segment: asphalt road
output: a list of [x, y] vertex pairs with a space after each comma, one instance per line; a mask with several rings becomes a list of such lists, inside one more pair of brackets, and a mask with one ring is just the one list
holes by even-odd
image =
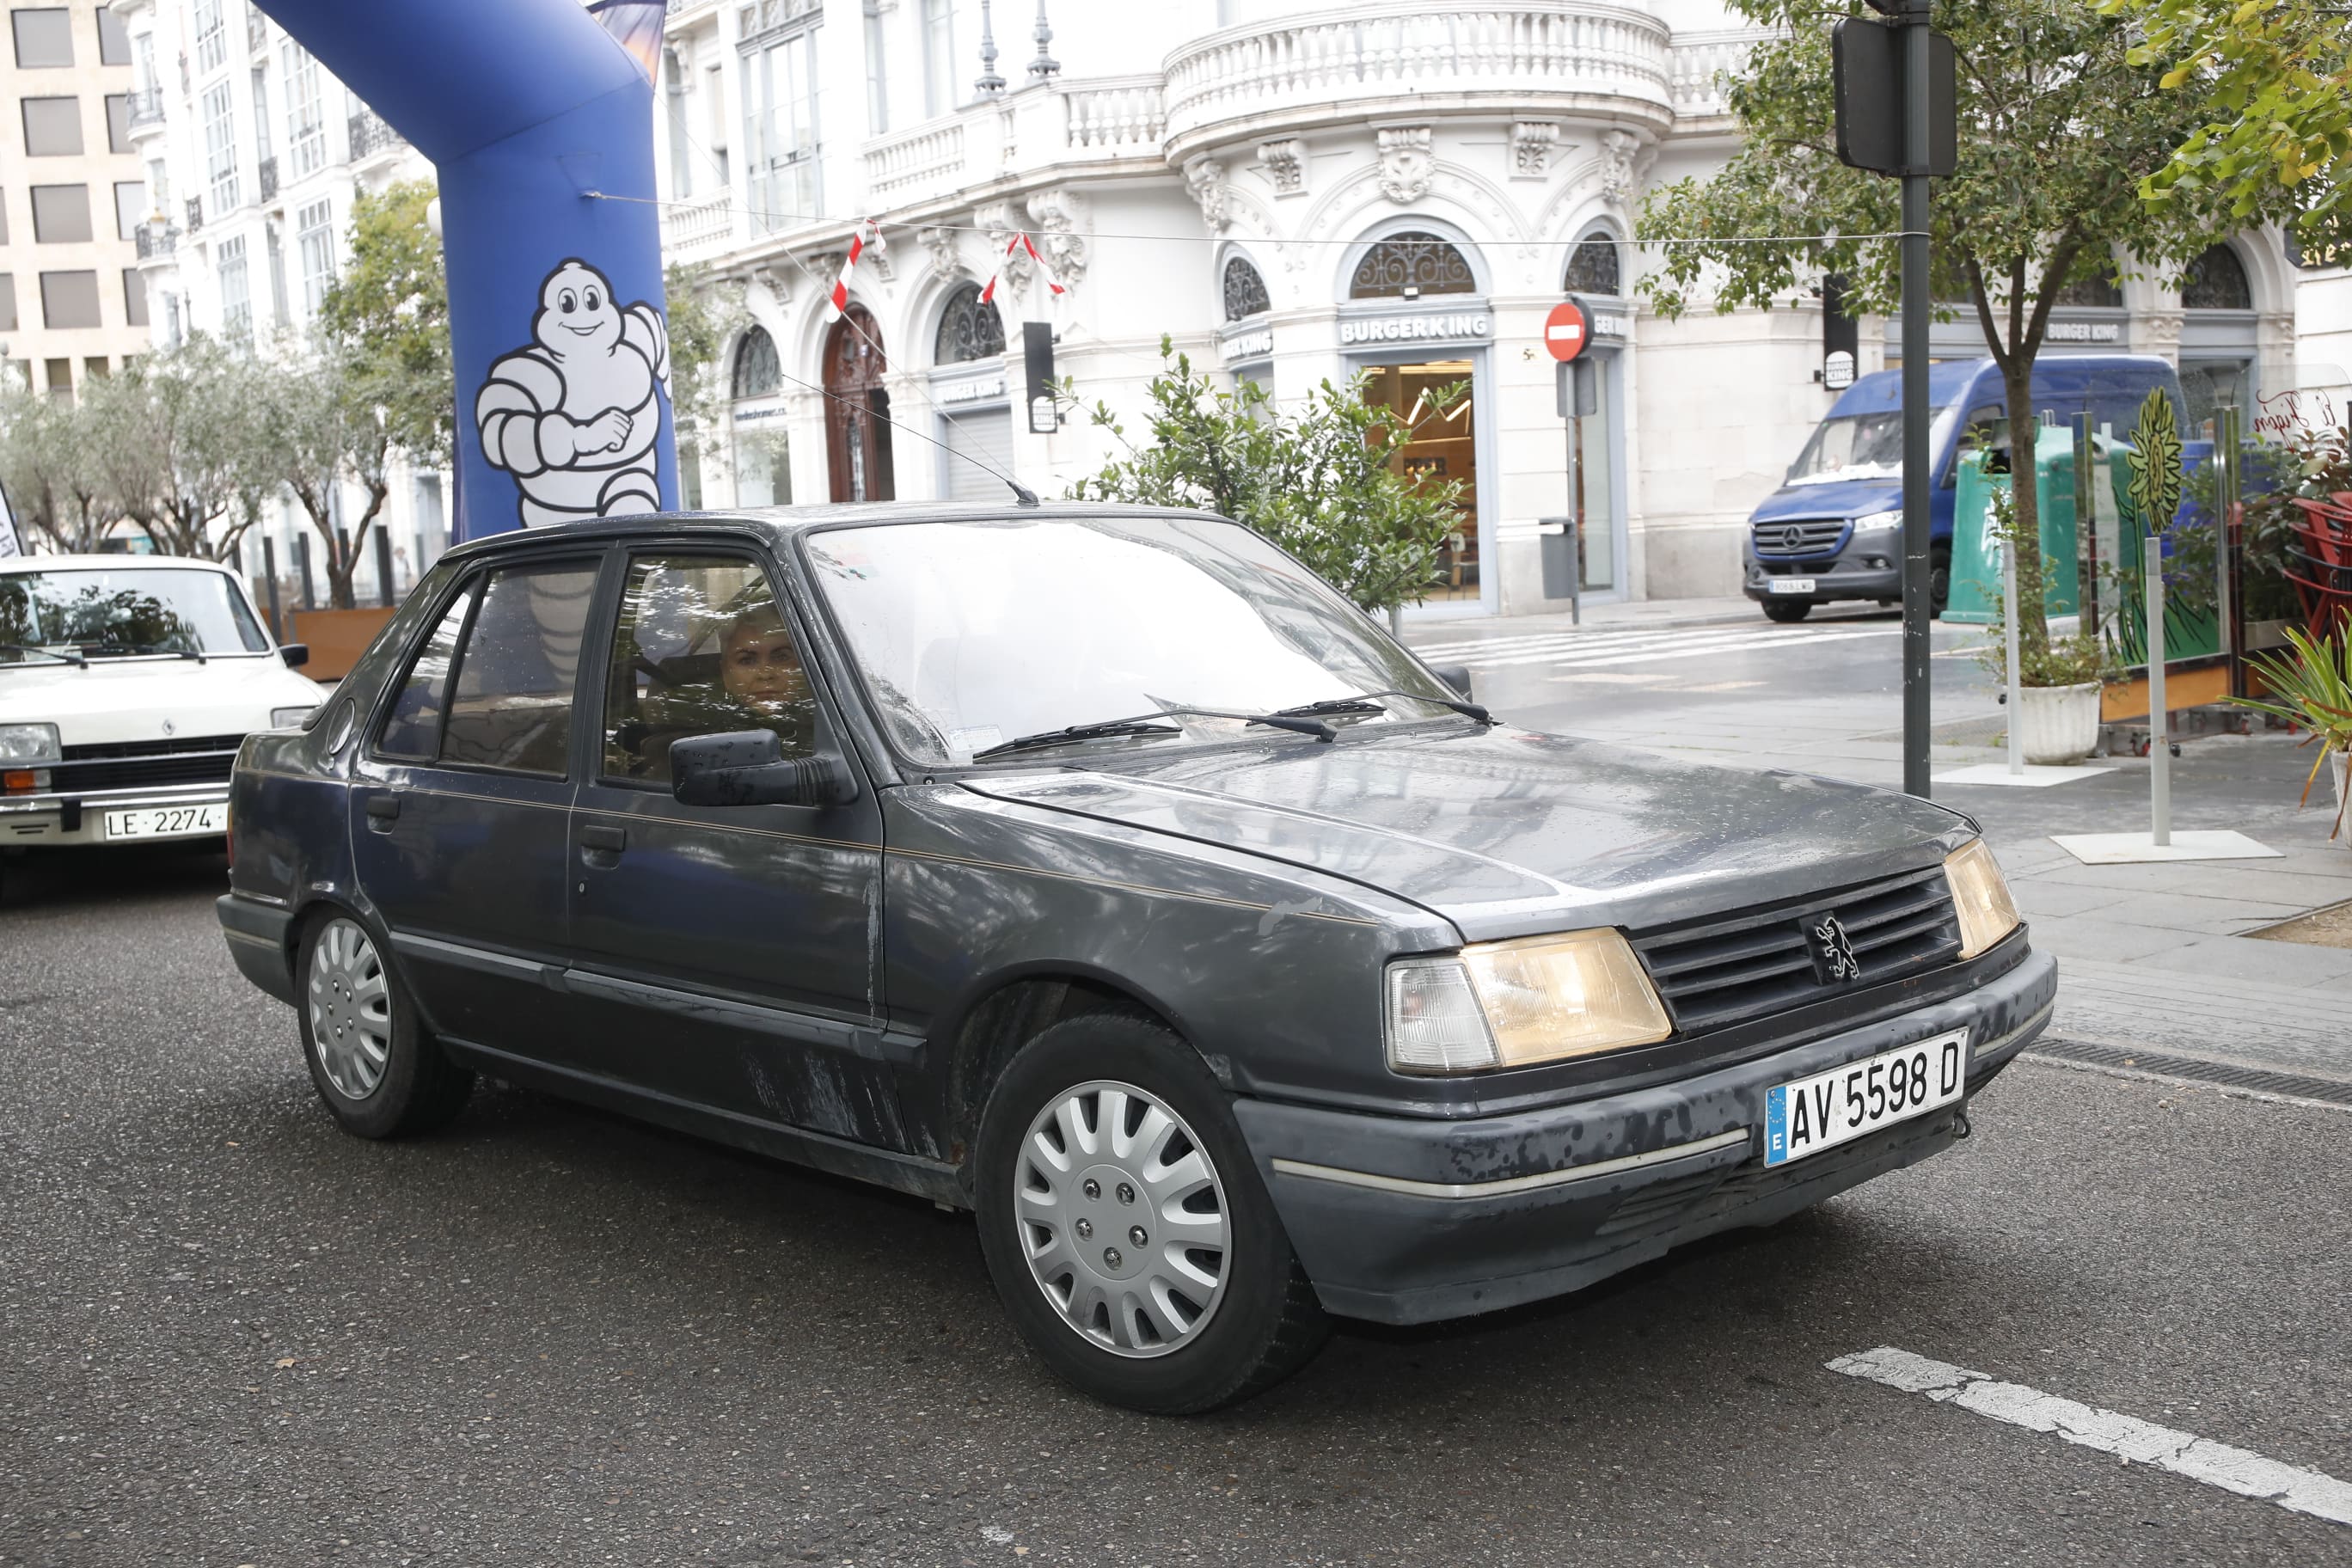
[[1573, 1300], [1412, 1332], [1349, 1327], [1303, 1375], [1244, 1408], [1191, 1422], [1132, 1416], [1069, 1394], [1023, 1352], [992, 1298], [970, 1223], [920, 1205], [494, 1087], [444, 1137], [381, 1146], [341, 1135], [312, 1099], [289, 1014], [235, 976], [212, 921], [217, 857], [149, 855], [18, 868], [0, 912], [0, 1560], [46, 1564], [583, 1563], [2352, 1563], [2352, 1529], [1823, 1369], [1833, 1357], [1890, 1345], [2319, 1471], [2352, 1479], [2352, 1219], [2343, 1200], [2347, 1113], [2024, 1063], [1979, 1099], [1969, 1143], [1770, 1230], [1725, 1238]]

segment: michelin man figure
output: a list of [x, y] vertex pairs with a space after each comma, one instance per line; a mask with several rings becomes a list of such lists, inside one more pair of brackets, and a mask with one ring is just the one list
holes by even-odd
[[477, 397], [477, 421], [488, 462], [512, 474], [520, 491], [520, 519], [527, 527], [660, 509], [655, 452], [668, 372], [667, 329], [661, 311], [645, 301], [619, 308], [605, 275], [582, 259], [564, 260], [544, 279], [531, 329], [534, 342], [497, 359]]

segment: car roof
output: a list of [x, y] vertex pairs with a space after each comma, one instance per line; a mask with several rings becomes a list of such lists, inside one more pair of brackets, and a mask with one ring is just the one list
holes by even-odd
[[501, 531], [453, 546], [446, 558], [460, 558], [530, 542], [539, 544], [563, 540], [602, 540], [646, 532], [740, 531], [746, 523], [784, 537], [825, 525], [884, 526], [931, 522], [1012, 522], [1052, 519], [1113, 518], [1233, 521], [1209, 511], [1107, 502], [1056, 501], [1024, 507], [1009, 500], [1003, 502], [899, 501], [786, 506], [635, 515]]
[[0, 557], [0, 574], [81, 569], [162, 568], [203, 571], [235, 576], [234, 571], [224, 563], [181, 556], [124, 552], [117, 553], [26, 554]]

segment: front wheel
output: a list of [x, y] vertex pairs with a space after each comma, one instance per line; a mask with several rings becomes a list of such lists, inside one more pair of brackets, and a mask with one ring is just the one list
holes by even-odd
[[1811, 601], [1789, 599], [1768, 599], [1761, 602], [1762, 610], [1769, 620], [1778, 624], [1792, 624], [1805, 620], [1813, 606]]
[[338, 911], [315, 921], [306, 934], [301, 956], [299, 1018], [302, 1041], [314, 1088], [340, 1125], [358, 1136], [379, 1139], [436, 1131], [457, 1115], [470, 1094], [475, 1074], [451, 1061], [426, 1032], [370, 931], [352, 916]]
[[992, 1092], [980, 1127], [975, 1187], [982, 1249], [1000, 1298], [1030, 1346], [1064, 1379], [1095, 1397], [1150, 1413], [1198, 1414], [1250, 1396], [1295, 1372], [1321, 1346], [1328, 1326], [1290, 1247], [1223, 1092], [1192, 1051], [1158, 1023], [1122, 1016], [1088, 1016], [1055, 1025], [1022, 1049]]

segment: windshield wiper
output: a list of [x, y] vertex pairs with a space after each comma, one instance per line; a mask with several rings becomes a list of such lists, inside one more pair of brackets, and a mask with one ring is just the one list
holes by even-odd
[[202, 664], [208, 662], [207, 656], [201, 651], [180, 648], [166, 647], [159, 644], [137, 645], [109, 644], [93, 650], [101, 655], [116, 657], [163, 656], [194, 660]]
[[88, 660], [80, 655], [58, 652], [44, 647], [9, 643], [0, 643], [0, 653], [10, 653], [21, 655], [35, 655], [58, 660], [80, 668], [87, 668]]
[[1460, 714], [1489, 725], [1498, 722], [1486, 707], [1470, 701], [1392, 689], [1384, 689], [1360, 693], [1351, 697], [1328, 699], [1279, 710], [1276, 716], [1286, 717], [1326, 714], [1371, 713], [1386, 711], [1375, 700], [1383, 697], [1393, 697], [1444, 706]]
[[972, 753], [972, 762], [1021, 751], [1096, 739], [1126, 736], [1182, 733], [1179, 727], [1155, 721], [1167, 717], [1192, 716], [1235, 720], [1310, 735], [1326, 743], [1336, 738], [1336, 730], [1317, 719], [1290, 713], [1257, 714], [1181, 707], [1163, 709], [1152, 713], [1093, 722], [1020, 737]]

